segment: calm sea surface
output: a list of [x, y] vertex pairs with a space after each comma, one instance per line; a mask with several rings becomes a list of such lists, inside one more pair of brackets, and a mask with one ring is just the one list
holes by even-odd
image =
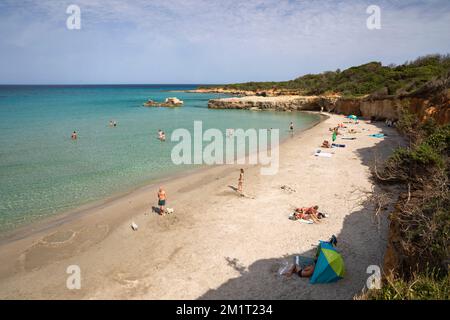
[[[0, 86], [0, 232], [37, 219], [62, 212], [71, 208], [123, 192], [178, 172], [194, 168], [190, 166], [178, 166], [173, 164], [170, 157], [172, 148], [177, 144], [169, 140], [173, 129], [185, 128], [193, 132], [193, 121], [203, 120], [203, 128], [217, 128], [225, 132], [226, 128], [279, 128], [281, 137], [287, 136], [289, 123], [293, 121], [297, 129], [306, 128], [319, 120], [319, 116], [310, 114], [242, 111], [232, 110], [207, 110], [208, 99], [222, 97], [215, 94], [199, 94], [169, 91], [192, 89], [196, 87], [192, 85], [123, 85], [119, 86]], [[142, 103], [150, 98], [159, 102], [174, 95], [186, 102], [182, 108], [142, 108]], [[156, 138], [158, 129], [166, 131], [167, 141], [163, 144]], [[79, 139], [73, 142], [69, 136], [76, 129]], [[118, 126], [114, 128], [108, 126], [110, 120], [117, 120]]]

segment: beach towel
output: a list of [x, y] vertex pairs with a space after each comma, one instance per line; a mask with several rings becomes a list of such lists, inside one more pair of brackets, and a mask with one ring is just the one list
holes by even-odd
[[332, 154], [331, 153], [321, 152], [317, 152], [316, 151], [315, 156], [322, 157], [331, 158], [332, 156]]
[[295, 212], [289, 215], [289, 219], [294, 221], [298, 221], [305, 224], [313, 224], [313, 221], [309, 220], [302, 219], [298, 219]]
[[385, 136], [385, 134], [379, 133], [375, 134], [368, 135], [371, 137], [380, 138], [386, 137]]
[[347, 145], [343, 144], [340, 144], [332, 143], [332, 147], [336, 147], [343, 148]]

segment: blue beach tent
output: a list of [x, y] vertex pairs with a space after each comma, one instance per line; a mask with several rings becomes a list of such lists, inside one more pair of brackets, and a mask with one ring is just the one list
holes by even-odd
[[320, 241], [318, 248], [318, 256], [313, 275], [310, 279], [310, 284], [321, 283], [329, 283], [337, 281], [343, 278], [345, 273], [344, 261], [342, 257], [333, 246], [330, 242]]

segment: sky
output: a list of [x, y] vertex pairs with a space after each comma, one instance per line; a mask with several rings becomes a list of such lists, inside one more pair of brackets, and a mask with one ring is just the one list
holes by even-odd
[[[293, 79], [301, 75], [345, 68], [373, 61], [400, 64], [422, 55], [437, 53], [450, 53], [450, 1], [446, 0], [347, 0], [343, 1], [315, 0], [111, 0], [0, 0], [0, 84], [128, 84], [177, 83], [214, 84], [253, 81], [276, 81]], [[80, 8], [80, 30], [67, 29], [66, 22], [70, 15], [65, 11], [72, 3]], [[380, 7], [380, 29], [368, 29], [366, 22], [371, 14], [366, 11], [371, 4]]]

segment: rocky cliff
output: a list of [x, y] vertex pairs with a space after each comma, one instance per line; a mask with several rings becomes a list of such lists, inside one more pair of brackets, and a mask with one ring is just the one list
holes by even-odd
[[321, 106], [325, 107], [329, 105], [334, 105], [338, 101], [336, 97], [305, 96], [295, 96], [288, 95], [284, 96], [271, 97], [253, 96], [248, 96], [236, 98], [211, 99], [208, 103], [208, 108], [215, 109], [235, 109], [258, 110], [294, 111], [295, 110], [320, 110]]
[[418, 115], [420, 119], [425, 120], [428, 118], [435, 118], [439, 124], [450, 123], [450, 90], [447, 90], [445, 93], [438, 96], [428, 97], [414, 97], [414, 96], [377, 99], [370, 98], [360, 99], [339, 99], [334, 106], [330, 105], [327, 109], [329, 111], [344, 114], [355, 114], [367, 119], [377, 119], [381, 120], [388, 119], [397, 120], [402, 110], [406, 109]]
[[341, 114], [354, 114], [362, 117], [366, 119], [375, 119], [380, 120], [389, 119], [396, 120], [400, 117], [401, 110], [406, 109], [416, 114], [423, 120], [432, 117], [436, 119], [439, 124], [450, 123], [450, 89], [446, 88], [442, 89], [435, 91], [419, 92], [413, 95], [393, 97], [368, 97], [350, 99], [337, 96], [297, 96], [293, 95], [285, 96], [266, 97], [258, 96], [247, 96], [236, 98], [213, 99], [209, 101], [208, 107], [212, 109], [237, 109], [260, 110], [275, 110], [282, 111], [305, 110], [319, 111], [323, 107], [325, 111]]
[[246, 90], [230, 89], [218, 87], [212, 87], [208, 88], [199, 88], [191, 90], [186, 90], [186, 92], [197, 93], [209, 93], [228, 94], [240, 96], [252, 96], [273, 97], [282, 96], [299, 95], [299, 91], [297, 90], [278, 89], [256, 90]]

